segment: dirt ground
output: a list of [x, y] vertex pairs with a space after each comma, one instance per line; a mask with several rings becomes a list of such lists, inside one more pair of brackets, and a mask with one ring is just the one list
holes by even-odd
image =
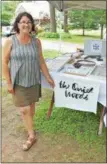
[[[76, 152], [76, 150], [77, 148], [78, 150], [78, 145], [75, 143], [74, 142], [70, 143], [72, 145], [69, 145], [69, 142], [70, 138], [64, 136], [50, 137], [41, 133], [42, 132], [37, 131], [37, 142], [30, 150], [26, 152], [22, 151], [21, 147], [22, 143], [26, 140], [27, 134], [23, 126], [23, 123], [20, 117], [20, 115], [17, 108], [16, 108], [12, 105], [11, 98], [7, 101], [5, 97], [2, 100], [2, 162], [65, 162], [63, 161], [67, 162], [67, 157], [68, 155], [71, 156], [71, 152]], [[76, 153], [75, 154], [75, 160], [77, 160], [76, 155]], [[58, 140], [60, 141], [58, 144]], [[66, 143], [65, 145], [65, 141], [66, 139]]]
[[39, 131], [36, 132], [37, 136], [37, 141], [29, 151], [25, 152], [22, 149], [22, 144], [26, 139], [27, 135], [26, 131], [23, 126], [23, 122], [22, 121], [19, 113], [18, 108], [14, 107], [12, 103], [11, 96], [12, 95], [8, 96], [8, 100], [6, 97], [2, 97], [2, 162], [4, 163], [13, 162], [11, 163], [17, 162], [19, 163], [24, 162], [28, 163], [35, 162], [33, 163], [40, 162], [44, 163], [59, 162], [78, 162], [85, 162], [83, 163], [90, 162], [106, 162], [104, 161], [97, 161], [97, 159], [94, 155], [90, 155], [88, 151], [84, 148], [85, 149], [81, 149], [80, 145], [74, 140], [73, 140], [71, 136], [68, 136], [64, 134], [54, 135], [47, 135]]

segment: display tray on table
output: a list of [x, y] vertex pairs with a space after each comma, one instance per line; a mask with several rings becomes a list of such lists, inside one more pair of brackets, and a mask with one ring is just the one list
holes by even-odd
[[95, 68], [96, 66], [97, 65], [93, 66], [81, 66], [80, 68], [76, 68], [71, 64], [66, 64], [64, 67], [63, 73], [71, 74], [75, 75], [84, 76], [90, 75]]

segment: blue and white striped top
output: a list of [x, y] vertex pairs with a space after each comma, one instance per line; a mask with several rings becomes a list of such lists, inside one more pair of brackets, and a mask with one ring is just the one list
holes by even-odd
[[17, 38], [17, 36], [15, 35], [14, 35], [10, 37], [12, 37], [12, 47], [10, 59], [10, 73], [13, 86], [15, 85], [13, 84], [17, 84], [21, 86], [28, 87], [41, 83], [40, 74], [40, 70], [39, 59], [37, 43], [35, 38], [33, 37], [31, 37], [31, 42], [26, 44], [21, 44]]

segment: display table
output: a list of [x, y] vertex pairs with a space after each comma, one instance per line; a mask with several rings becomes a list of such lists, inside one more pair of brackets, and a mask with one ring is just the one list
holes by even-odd
[[[92, 82], [93, 84], [94, 82], [94, 81], [98, 83], [100, 87], [99, 86], [99, 90], [97, 102], [101, 103], [104, 107], [103, 107], [101, 116], [99, 128], [99, 132], [97, 133], [101, 134], [102, 132], [103, 121], [103, 117], [105, 112], [105, 108], [104, 108], [106, 105], [106, 78], [103, 76], [97, 76], [92, 74], [88, 76], [83, 77], [83, 76], [68, 74], [64, 73], [63, 68], [61, 71], [57, 72], [55, 72], [51, 71], [50, 73], [52, 77], [54, 80], [54, 81], [61, 76], [66, 80], [67, 78], [72, 81], [72, 79], [77, 79], [77, 81], [79, 81], [83, 79], [85, 84], [85, 81], [87, 84], [87, 80]], [[46, 80], [42, 73], [41, 74], [41, 83], [43, 88], [47, 88], [53, 91], [52, 97], [49, 108], [47, 115], [48, 119], [51, 115], [52, 109], [54, 102], [54, 91], [56, 90], [53, 90]], [[73, 108], [72, 107], [72, 102], [72, 101], [68, 103], [70, 104], [71, 102], [71, 109], [75, 109]], [[80, 110], [77, 106], [77, 109], [75, 110]], [[67, 107], [65, 106], [64, 105], [63, 103], [63, 106], [64, 107]], [[92, 112], [91, 110], [90, 112]]]

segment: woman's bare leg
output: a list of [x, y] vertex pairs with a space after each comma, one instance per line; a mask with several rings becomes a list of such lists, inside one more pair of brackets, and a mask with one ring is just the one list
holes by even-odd
[[[29, 106], [23, 107], [20, 108], [21, 113], [24, 123], [25, 126], [27, 131], [28, 131], [28, 138], [25, 143], [24, 143], [22, 147], [24, 151], [30, 150], [28, 149], [32, 147], [32, 146], [36, 141], [36, 139], [33, 127], [33, 118], [31, 114], [31, 108], [30, 104]], [[33, 107], [35, 106], [33, 105], [31, 106]]]
[[23, 118], [24, 123], [26, 130], [27, 130], [30, 137], [34, 137], [35, 135], [34, 134], [33, 123], [33, 119], [31, 115], [30, 108], [31, 108], [30, 105], [29, 106], [23, 107], [20, 108], [22, 118]]
[[30, 106], [30, 111], [32, 118], [34, 117], [35, 113], [35, 103], [32, 103]]

